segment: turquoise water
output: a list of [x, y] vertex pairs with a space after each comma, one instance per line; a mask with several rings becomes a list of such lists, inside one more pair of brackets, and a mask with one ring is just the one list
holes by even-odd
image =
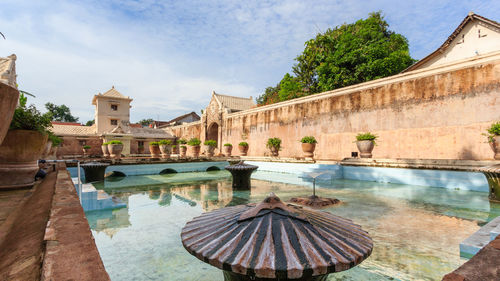
[[[126, 177], [94, 184], [98, 187], [128, 203], [123, 209], [88, 212], [87, 216], [98, 248], [105, 266], [112, 280], [223, 280], [221, 271], [200, 261], [185, 251], [180, 241], [180, 232], [185, 223], [204, 212], [228, 206], [262, 201], [270, 192], [275, 192], [283, 201], [298, 196], [311, 195], [311, 180], [297, 177], [293, 175], [258, 171], [254, 173], [251, 191], [232, 191], [231, 178], [227, 171]], [[359, 266], [344, 272], [330, 275], [329, 280], [440, 280], [443, 276], [466, 261], [459, 257], [459, 243], [477, 230], [495, 214], [490, 214], [490, 206], [485, 193], [437, 188], [347, 180], [331, 180], [322, 178], [317, 181], [317, 195], [338, 198], [344, 203], [324, 210], [353, 220], [369, 232], [375, 242], [372, 255]], [[277, 180], [302, 184], [278, 183]]]

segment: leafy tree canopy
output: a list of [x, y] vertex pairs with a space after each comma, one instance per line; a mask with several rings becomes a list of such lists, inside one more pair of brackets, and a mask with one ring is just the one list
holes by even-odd
[[341, 25], [318, 34], [312, 39], [306, 42], [304, 51], [296, 59], [297, 63], [292, 68], [294, 76], [287, 73], [276, 87], [268, 87], [263, 95], [256, 98], [259, 105], [269, 104], [298, 97], [335, 89], [396, 74], [400, 72], [416, 61], [410, 57], [408, 42], [404, 36], [388, 29], [389, 25], [384, 19], [380, 12], [370, 14], [368, 18], [359, 20], [354, 23]]
[[61, 105], [59, 106], [49, 102], [45, 104], [46, 108], [51, 115], [52, 117], [52, 121], [71, 122], [77, 122], [79, 118], [72, 116], [72, 115], [69, 108], [65, 105]]
[[151, 118], [147, 119], [143, 119], [137, 122], [143, 126], [147, 126], [155, 121]]
[[92, 120], [88, 120], [85, 124], [85, 126], [92, 126], [95, 122], [95, 121], [93, 118]]

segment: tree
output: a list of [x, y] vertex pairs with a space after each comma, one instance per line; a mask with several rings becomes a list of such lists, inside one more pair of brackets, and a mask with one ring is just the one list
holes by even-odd
[[[415, 61], [410, 57], [407, 39], [402, 35], [389, 30], [389, 25], [384, 19], [380, 12], [370, 14], [368, 18], [359, 20], [354, 23], [342, 25], [318, 34], [312, 39], [306, 42], [304, 51], [296, 59], [297, 63], [292, 67], [295, 77], [288, 74], [280, 81], [281, 86], [287, 85], [287, 89], [279, 92], [279, 100], [289, 99], [344, 87], [396, 74], [408, 67]], [[267, 88], [265, 93], [256, 100], [261, 104], [265, 104], [270, 100], [267, 96]]]
[[48, 111], [52, 116], [52, 121], [71, 122], [77, 122], [79, 118], [72, 116], [72, 115], [69, 108], [65, 105], [61, 105], [59, 106], [49, 102], [45, 104], [45, 106]]
[[85, 124], [85, 126], [92, 126], [95, 122], [95, 120], [94, 119], [87, 121]]
[[147, 126], [152, 123], [154, 122], [154, 120], [150, 118], [148, 119], [143, 119], [137, 122], [143, 126]]

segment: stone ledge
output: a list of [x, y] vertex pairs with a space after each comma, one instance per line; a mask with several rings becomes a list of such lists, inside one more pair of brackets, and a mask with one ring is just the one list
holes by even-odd
[[494, 161], [484, 160], [485, 161], [472, 160], [439, 159], [384, 159], [362, 158], [346, 158], [339, 163], [345, 166], [363, 166], [376, 167], [399, 168], [424, 169], [443, 170], [450, 170], [461, 171], [478, 172], [478, 168], [486, 166], [490, 166], [499, 163], [499, 161]]

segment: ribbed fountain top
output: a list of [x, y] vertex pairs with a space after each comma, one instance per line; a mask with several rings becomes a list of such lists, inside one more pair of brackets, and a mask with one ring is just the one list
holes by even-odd
[[201, 260], [223, 270], [258, 278], [295, 279], [321, 275], [346, 270], [359, 264], [371, 254], [373, 243], [368, 233], [350, 220], [329, 213], [284, 203], [272, 193], [259, 204], [251, 204], [229, 207], [202, 214], [186, 224], [181, 233], [182, 243], [187, 251]]
[[247, 164], [244, 163], [244, 161], [241, 161], [236, 164], [226, 166], [225, 169], [228, 170], [254, 170], [258, 169], [258, 166]]
[[95, 161], [91, 161], [93, 162], [84, 163], [79, 166], [88, 167], [100, 167], [107, 166], [111, 165], [108, 163], [104, 163]]
[[496, 165], [487, 166], [478, 168], [477, 170], [480, 172], [495, 173], [500, 173], [500, 164], [496, 164]]

